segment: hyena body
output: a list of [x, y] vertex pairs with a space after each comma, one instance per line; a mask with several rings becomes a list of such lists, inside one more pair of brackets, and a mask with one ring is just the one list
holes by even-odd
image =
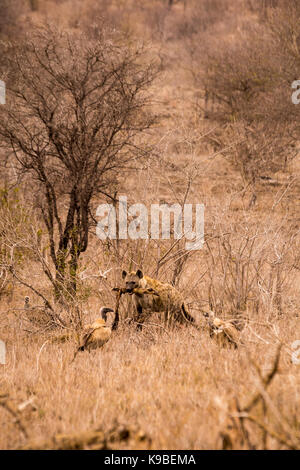
[[181, 323], [194, 323], [194, 319], [191, 315], [181, 293], [176, 290], [171, 284], [161, 282], [144, 275], [139, 269], [138, 271], [128, 273], [124, 270], [122, 276], [125, 282], [125, 289], [130, 293], [134, 288], [153, 289], [157, 295], [147, 294], [133, 294], [133, 298], [136, 310], [136, 321], [139, 323], [140, 329], [147, 316], [154, 312], [164, 312], [164, 318], [167, 325], [174, 321], [177, 321]]

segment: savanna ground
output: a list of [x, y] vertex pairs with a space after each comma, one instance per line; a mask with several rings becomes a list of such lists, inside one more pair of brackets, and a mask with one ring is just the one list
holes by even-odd
[[[205, 242], [202, 250], [187, 252], [184, 247], [185, 240], [99, 240], [95, 234], [95, 224], [90, 223], [88, 245], [74, 264], [72, 236], [69, 241], [65, 262], [69, 266], [72, 290], [68, 288], [69, 277], [56, 283], [51, 240], [41, 215], [44, 206], [40, 184], [27, 160], [18, 159], [24, 148], [13, 154], [15, 128], [0, 127], [1, 151], [0, 248], [0, 339], [6, 343], [6, 364], [0, 366], [0, 445], [1, 449], [32, 448], [214, 449], [300, 449], [300, 365], [294, 341], [300, 340], [299, 314], [300, 302], [299, 221], [299, 108], [291, 102], [291, 83], [299, 77], [300, 53], [299, 7], [296, 2], [235, 0], [108, 2], [80, 1], [31, 1], [27, 7], [15, 0], [13, 12], [5, 1], [6, 22], [1, 23], [2, 51], [12, 41], [48, 22], [73, 34], [88, 34], [105, 26], [114, 27], [125, 35], [129, 44], [147, 41], [147, 56], [138, 59], [146, 66], [150, 57], [159, 63], [157, 76], [149, 78], [150, 110], [157, 116], [142, 135], [134, 135], [134, 145], [143, 151], [130, 161], [120, 160], [118, 171], [108, 176], [103, 191], [93, 195], [91, 210], [94, 216], [98, 204], [126, 195], [129, 203], [203, 203], [205, 207]], [[111, 288], [121, 285], [121, 270], [142, 268], [145, 274], [171, 283], [181, 291], [200, 328], [180, 326], [167, 331], [158, 314], [149, 318], [141, 332], [125, 320], [133, 314], [130, 298], [121, 297], [119, 327], [102, 350], [80, 353], [71, 365], [81, 326], [97, 318], [102, 305], [114, 307], [116, 298]], [[221, 347], [210, 337], [202, 312], [212, 310], [222, 319], [237, 319], [242, 326], [241, 344], [237, 349]], [[43, 331], [28, 321], [23, 307], [26, 294], [34, 305], [43, 305], [42, 295], [64, 322], [50, 331]], [[58, 207], [63, 221], [68, 209], [69, 193], [57, 185]], [[2, 55], [1, 70], [12, 89], [16, 84]], [[55, 244], [59, 237], [57, 228], [53, 235]]]

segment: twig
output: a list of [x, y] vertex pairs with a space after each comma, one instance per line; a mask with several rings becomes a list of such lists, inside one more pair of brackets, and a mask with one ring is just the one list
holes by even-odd
[[[251, 363], [253, 364], [261, 380], [264, 387], [265, 388], [267, 388], [276, 374], [278, 370], [281, 349], [283, 344], [279, 344], [272, 369], [270, 371], [264, 378], [258, 366], [252, 357], [249, 355]], [[257, 403], [261, 398], [261, 393], [259, 390], [248, 402], [246, 406], [243, 407], [242, 411], [247, 412], [249, 412]]]
[[276, 439], [279, 443], [284, 445], [288, 447], [289, 449], [294, 450], [299, 450], [300, 448], [300, 441], [299, 443], [295, 443], [286, 439], [273, 430], [268, 427], [267, 426], [267, 425], [255, 417], [246, 413], [242, 413], [242, 418], [251, 421], [256, 424], [264, 431], [272, 437]]

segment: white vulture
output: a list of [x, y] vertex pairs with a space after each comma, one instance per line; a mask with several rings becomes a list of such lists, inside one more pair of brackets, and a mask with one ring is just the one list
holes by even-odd
[[78, 352], [86, 350], [90, 352], [90, 350], [100, 348], [107, 343], [111, 336], [113, 327], [106, 325], [108, 311], [109, 312], [114, 312], [114, 310], [110, 308], [106, 307], [102, 307], [100, 310], [101, 317], [96, 320], [91, 324], [86, 325], [83, 327], [85, 331], [80, 344], [74, 355], [72, 363], [75, 358]]
[[241, 342], [240, 339], [240, 333], [237, 329], [232, 323], [231, 321], [224, 321], [215, 316], [214, 312], [211, 311], [207, 313], [204, 313], [204, 317], [207, 319], [209, 327], [210, 336], [216, 339], [219, 344], [223, 346], [228, 345], [233, 345], [236, 349]]

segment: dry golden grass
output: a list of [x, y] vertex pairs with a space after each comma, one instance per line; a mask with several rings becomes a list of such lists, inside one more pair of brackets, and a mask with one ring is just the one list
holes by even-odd
[[[120, 328], [102, 350], [78, 355], [74, 363], [70, 364], [77, 343], [72, 341], [61, 344], [51, 344], [48, 336], [21, 336], [17, 330], [7, 330], [7, 364], [2, 367], [1, 394], [8, 392], [11, 400], [16, 406], [34, 397], [33, 402], [20, 412], [28, 437], [24, 436], [6, 409], [0, 407], [1, 428], [6, 432], [1, 433], [0, 446], [3, 450], [21, 447], [31, 441], [46, 440], [56, 434], [71, 434], [98, 429], [106, 431], [117, 425], [134, 426], [151, 438], [151, 448], [162, 449], [220, 449], [221, 443], [217, 436], [224, 428], [230, 405], [234, 397], [238, 397], [239, 403], [246, 403], [254, 391], [259, 388], [258, 374], [249, 360], [249, 353], [265, 374], [271, 365], [275, 352], [275, 339], [268, 344], [257, 341], [237, 350], [221, 349], [209, 337], [207, 332], [200, 333], [193, 329], [184, 327], [172, 331], [164, 332], [154, 326], [147, 326], [141, 334], [133, 328]], [[280, 362], [279, 371], [267, 394], [268, 411], [266, 419], [258, 405], [255, 410], [256, 415], [277, 431], [288, 426], [281, 416], [287, 417], [292, 434], [299, 430], [299, 366], [292, 364], [289, 348], [284, 348]], [[289, 346], [295, 339], [295, 320], [275, 321], [280, 341]], [[261, 448], [261, 432], [249, 425], [252, 443]], [[278, 448], [277, 441], [269, 437], [267, 448]], [[256, 331], [262, 337], [267, 335], [263, 327], [257, 327]]]

